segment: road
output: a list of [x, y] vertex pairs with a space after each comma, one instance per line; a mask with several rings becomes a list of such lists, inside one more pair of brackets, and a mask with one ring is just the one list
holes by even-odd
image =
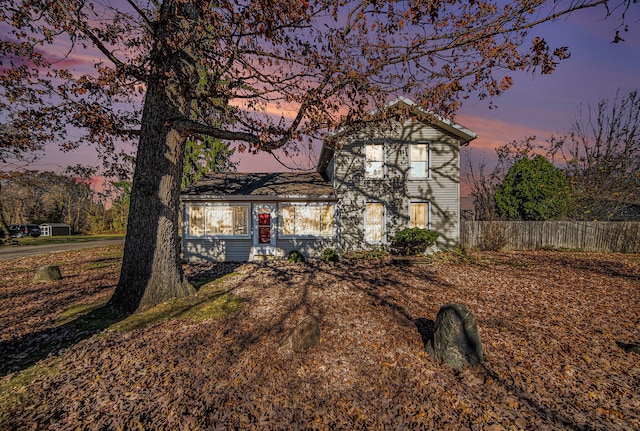
[[34, 255], [52, 253], [73, 250], [107, 246], [124, 244], [124, 238], [121, 239], [101, 240], [82, 242], [74, 242], [58, 244], [38, 245], [29, 246], [25, 245], [21, 246], [5, 245], [0, 246], [0, 261], [20, 258]]

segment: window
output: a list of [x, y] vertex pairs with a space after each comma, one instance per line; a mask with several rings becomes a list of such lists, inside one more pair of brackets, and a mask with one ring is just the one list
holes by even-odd
[[429, 229], [431, 228], [430, 215], [430, 204], [427, 202], [411, 202], [409, 209], [409, 227], [412, 228], [416, 227], [420, 228]]
[[384, 208], [382, 203], [367, 203], [365, 211], [365, 241], [369, 243], [379, 243], [383, 241], [383, 218]]
[[281, 204], [280, 211], [282, 220], [281, 233], [282, 237], [291, 236], [329, 236], [333, 235], [333, 218], [334, 208], [332, 204], [320, 203], [301, 203], [299, 204]]
[[365, 178], [383, 178], [384, 146], [383, 144], [365, 144]]
[[248, 236], [248, 205], [194, 205], [189, 207], [188, 213], [189, 217], [189, 236]]
[[429, 168], [430, 162], [430, 143], [415, 143], [410, 145], [410, 178], [429, 178], [430, 174]]

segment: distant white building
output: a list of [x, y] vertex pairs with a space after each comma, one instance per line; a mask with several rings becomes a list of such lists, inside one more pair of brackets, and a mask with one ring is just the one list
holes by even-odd
[[63, 223], [47, 223], [40, 225], [40, 227], [42, 236], [66, 236], [72, 234], [72, 230], [70, 225]]

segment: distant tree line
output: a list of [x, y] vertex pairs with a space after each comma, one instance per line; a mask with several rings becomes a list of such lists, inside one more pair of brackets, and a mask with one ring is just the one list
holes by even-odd
[[8, 225], [22, 223], [65, 223], [70, 225], [74, 233], [88, 233], [103, 232], [111, 229], [110, 216], [99, 196], [91, 187], [90, 183], [84, 180], [51, 172], [29, 171], [0, 172], [0, 226], [7, 230]]
[[509, 143], [497, 149], [498, 162], [494, 169], [489, 171], [484, 161], [474, 168], [469, 160], [469, 173], [466, 179], [471, 188], [476, 220], [548, 220], [565, 219], [589, 221], [640, 220], [640, 92], [634, 90], [623, 96], [618, 91], [613, 99], [602, 99], [595, 105], [580, 106], [567, 134], [553, 137], [543, 143], [538, 143], [533, 136]]
[[[104, 185], [104, 190], [99, 192], [91, 188], [91, 179], [96, 172], [86, 167], [76, 165], [65, 174], [32, 170], [0, 171], [0, 228], [7, 230], [9, 225], [27, 223], [65, 223], [71, 225], [73, 233], [102, 233], [106, 232], [121, 233], [126, 231], [132, 185], [129, 179], [116, 179]], [[187, 161], [184, 166], [183, 186], [184, 188], [208, 173], [235, 170], [236, 164], [230, 159], [234, 152], [226, 142], [206, 138], [202, 140], [192, 139], [188, 140]]]

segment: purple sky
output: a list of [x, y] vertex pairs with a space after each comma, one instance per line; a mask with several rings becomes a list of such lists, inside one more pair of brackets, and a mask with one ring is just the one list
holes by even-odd
[[[476, 160], [484, 157], [489, 163], [496, 157], [493, 149], [506, 143], [533, 135], [542, 140], [566, 131], [580, 103], [595, 103], [602, 98], [612, 98], [619, 88], [622, 94], [640, 87], [640, 8], [634, 5], [633, 13], [628, 13], [629, 32], [619, 32], [626, 41], [616, 44], [611, 43], [620, 22], [614, 19], [603, 20], [604, 10], [591, 10], [573, 15], [560, 21], [546, 24], [533, 32], [532, 36], [538, 35], [545, 38], [552, 47], [568, 46], [572, 56], [560, 64], [557, 70], [550, 75], [513, 74], [514, 86], [493, 102], [498, 108], [489, 109], [488, 101], [466, 100], [454, 121], [476, 132], [479, 136], [463, 153], [462, 159], [463, 171], [467, 157]], [[76, 163], [99, 166], [100, 162], [93, 148], [82, 148], [72, 153], [62, 153], [52, 146], [42, 161], [30, 168], [34, 169], [57, 170]], [[267, 154], [256, 155], [242, 154], [238, 156], [239, 163], [238, 170], [243, 172], [258, 171], [283, 171], [283, 167]], [[317, 152], [304, 150], [299, 158], [302, 162], [281, 157], [285, 163], [292, 166], [307, 167], [317, 159]]]
[[471, 143], [467, 151], [467, 156], [476, 159], [483, 156], [490, 161], [495, 155], [493, 148], [515, 140], [534, 135], [540, 140], [565, 132], [574, 118], [579, 104], [596, 104], [601, 98], [609, 99], [614, 97], [618, 88], [623, 95], [634, 89], [640, 89], [640, 18], [637, 10], [629, 18], [629, 32], [619, 32], [625, 42], [612, 44], [619, 21], [602, 19], [603, 11], [592, 10], [571, 16], [567, 20], [546, 24], [534, 33], [544, 37], [553, 46], [568, 46], [572, 57], [563, 61], [551, 75], [533, 75], [519, 74], [514, 77], [514, 86], [495, 101], [497, 109], [488, 109], [488, 103], [469, 103], [463, 107], [456, 118], [457, 121], [479, 134], [479, 138]]

